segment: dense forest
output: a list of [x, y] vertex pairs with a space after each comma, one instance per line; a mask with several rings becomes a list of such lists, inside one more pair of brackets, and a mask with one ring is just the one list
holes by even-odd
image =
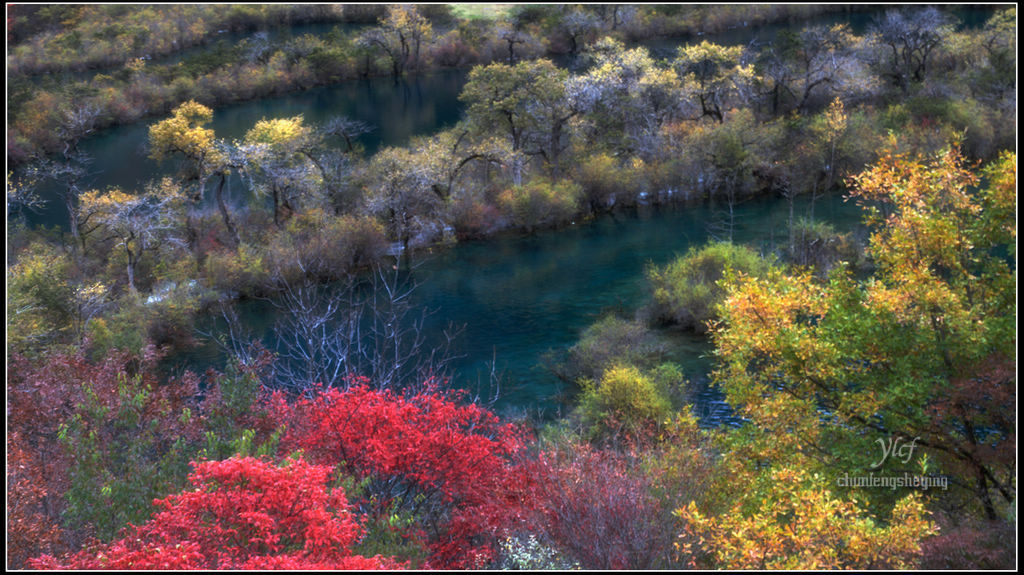
[[[7, 274], [7, 567], [21, 569], [1008, 569], [1016, 567], [1016, 8], [994, 5], [968, 26], [954, 6], [728, 5], [36, 5], [8, 5]], [[500, 376], [474, 391], [452, 384], [457, 327], [431, 338], [415, 300], [417, 262], [427, 251], [561, 229], [652, 206], [715, 209], [703, 243], [644, 273], [645, 298], [599, 315], [572, 346], [535, 361], [572, 388], [553, 418], [496, 410]], [[230, 139], [209, 126], [230, 104], [345, 82], [425, 76], [445, 69], [467, 70], [457, 124], [370, 152], [361, 138], [376, 128], [353, 118], [264, 117]], [[167, 169], [135, 187], [94, 185], [100, 171], [83, 144], [116, 126], [141, 122], [148, 127], [145, 155]], [[681, 332], [711, 343], [709, 381], [732, 410], [728, 424], [701, 420], [672, 336]], [[785, 206], [789, 217], [768, 246], [738, 242], [744, 202], [766, 198]], [[202, 341], [215, 341], [228, 360], [203, 372], [168, 369], [163, 360]], [[264, 300], [279, 313], [272, 349], [238, 319], [241, 303]], [[836, 194], [860, 207], [858, 232], [839, 231], [814, 209]], [[723, 45], [705, 35], [780, 24], [771, 40]], [[816, 22], [857, 9], [867, 26]], [[61, 215], [59, 226], [34, 225], [29, 215], [45, 210]], [[222, 319], [215, 334], [198, 329], [208, 316]], [[234, 181], [247, 190], [243, 205], [229, 194]], [[325, 32], [290, 34], [310, 24]]]

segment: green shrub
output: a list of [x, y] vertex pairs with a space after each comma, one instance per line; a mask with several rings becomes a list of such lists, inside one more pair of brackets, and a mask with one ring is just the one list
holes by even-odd
[[67, 255], [46, 244], [35, 244], [20, 255], [18, 262], [7, 270], [7, 335], [9, 348], [23, 349], [50, 342], [70, 332], [75, 320], [75, 291], [69, 280], [73, 265]]
[[269, 274], [262, 255], [258, 249], [243, 242], [236, 253], [225, 251], [219, 251], [208, 253], [205, 262], [205, 276], [210, 287], [222, 291], [229, 291], [248, 296], [258, 294], [269, 282]]
[[[409, 509], [404, 509], [396, 500], [387, 508], [368, 517], [363, 526], [366, 533], [354, 549], [356, 554], [368, 557], [378, 555], [392, 558], [401, 562], [408, 562], [412, 569], [419, 569], [430, 553], [425, 538], [409, 534], [416, 531], [416, 525], [423, 519], [421, 514]], [[370, 478], [357, 482], [354, 477], [346, 475], [342, 479], [345, 491], [352, 500], [363, 497], [368, 497]], [[422, 503], [426, 498], [420, 494], [417, 498], [417, 503]]]
[[899, 131], [904, 129], [912, 122], [912, 115], [906, 104], [902, 103], [896, 103], [889, 106], [880, 114], [879, 119], [880, 128], [884, 131], [889, 132]]
[[499, 207], [511, 218], [514, 225], [529, 230], [554, 225], [568, 221], [577, 213], [582, 190], [579, 185], [569, 180], [553, 182], [545, 178], [535, 178], [525, 185], [512, 187], [501, 193], [498, 198]]
[[115, 341], [113, 333], [104, 318], [94, 318], [87, 322], [86, 327], [86, 336], [88, 356], [91, 361], [99, 361], [108, 354], [111, 350], [119, 348]]
[[567, 361], [556, 369], [559, 376], [566, 380], [574, 382], [582, 378], [599, 380], [606, 369], [615, 364], [634, 365], [643, 368], [651, 367], [664, 358], [667, 350], [641, 322], [622, 319], [612, 316], [607, 316], [590, 326], [582, 333], [579, 341], [569, 350]]
[[863, 265], [863, 255], [861, 249], [849, 233], [838, 234], [831, 225], [823, 222], [812, 222], [803, 218], [794, 223], [792, 234], [793, 240], [786, 253], [787, 259], [794, 264], [813, 267], [819, 276], [824, 277], [838, 262], [845, 261], [856, 267]]
[[97, 318], [87, 324], [87, 335], [91, 343], [89, 353], [93, 357], [104, 357], [112, 350], [119, 350], [126, 351], [134, 355], [141, 355], [144, 348], [148, 342], [148, 322], [145, 311], [138, 296], [129, 295], [119, 301], [119, 306], [116, 311], [103, 318]]
[[358, 268], [368, 266], [382, 255], [386, 247], [386, 237], [383, 227], [373, 219], [348, 215], [332, 216], [317, 208], [298, 215], [290, 220], [286, 228], [273, 236], [268, 245], [264, 261], [270, 266], [270, 272], [275, 281], [291, 282], [306, 277], [321, 280], [329, 280], [341, 278]]
[[200, 308], [202, 296], [195, 281], [178, 284], [162, 284], [149, 295], [128, 294], [117, 301], [117, 309], [100, 320], [94, 319], [87, 325], [87, 333], [91, 342], [90, 355], [98, 357], [105, 355], [108, 350], [117, 349], [141, 356], [145, 346], [151, 343], [158, 345], [186, 345], [191, 343], [195, 316]]
[[649, 372], [643, 372], [635, 366], [617, 364], [606, 370], [599, 382], [584, 380], [584, 391], [579, 404], [579, 411], [586, 434], [593, 440], [615, 442], [619, 440], [633, 440], [653, 437], [656, 431], [671, 418], [673, 412], [669, 394], [669, 388], [682, 382], [683, 377], [679, 368], [671, 364], [664, 364]]
[[149, 296], [143, 303], [146, 309], [145, 314], [148, 340], [159, 346], [167, 344], [179, 345], [191, 343], [195, 316], [202, 303], [198, 285], [194, 280], [178, 284], [169, 285]]
[[905, 106], [914, 112], [913, 125], [923, 128], [938, 129], [944, 133], [964, 133], [962, 144], [964, 151], [973, 157], [990, 157], [994, 152], [995, 131], [990, 121], [990, 109], [971, 98], [955, 98], [918, 96], [909, 100]]
[[179, 415], [168, 391], [155, 390], [154, 382], [139, 375], [130, 376], [123, 370], [116, 374], [116, 386], [113, 390], [107, 381], [84, 383], [85, 402], [75, 406], [73, 414], [59, 428], [58, 439], [74, 461], [68, 472], [67, 508], [63, 520], [73, 529], [84, 529], [104, 541], [112, 540], [125, 525], [141, 523], [154, 512], [154, 500], [180, 489], [184, 485], [191, 457], [184, 437], [177, 435], [171, 425]]
[[647, 270], [647, 275], [652, 291], [652, 300], [646, 311], [650, 319], [661, 324], [674, 325], [701, 333], [707, 331], [707, 323], [717, 317], [716, 307], [724, 300], [725, 290], [717, 284], [728, 269], [748, 275], [758, 276], [766, 274], [773, 268], [772, 263], [762, 258], [754, 251], [743, 246], [726, 243], [712, 243], [700, 248], [691, 248], [685, 256], [679, 257], [663, 268], [652, 267]]
[[576, 179], [581, 185], [584, 192], [584, 197], [592, 211], [596, 210], [609, 204], [610, 199], [617, 194], [636, 186], [631, 183], [625, 170], [618, 160], [606, 153], [588, 156], [580, 162]]
[[454, 198], [448, 209], [449, 220], [460, 238], [466, 238], [483, 237], [499, 229], [501, 222], [501, 214], [496, 206], [466, 194]]

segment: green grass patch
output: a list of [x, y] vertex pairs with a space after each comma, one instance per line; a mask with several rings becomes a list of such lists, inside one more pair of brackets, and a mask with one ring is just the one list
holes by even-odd
[[451, 4], [451, 9], [454, 15], [460, 19], [487, 19], [491, 20], [498, 19], [507, 15], [514, 4]]

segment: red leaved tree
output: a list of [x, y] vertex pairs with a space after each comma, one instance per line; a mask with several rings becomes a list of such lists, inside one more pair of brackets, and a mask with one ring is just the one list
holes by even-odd
[[351, 515], [344, 490], [327, 488], [332, 472], [330, 467], [309, 464], [300, 459], [291, 460], [280, 466], [254, 458], [232, 458], [227, 460], [196, 463], [189, 480], [194, 488], [156, 502], [161, 510], [143, 525], [130, 528], [126, 536], [107, 545], [99, 545], [62, 559], [46, 556], [29, 561], [32, 567], [46, 569], [367, 569], [391, 568], [397, 566], [378, 557], [368, 558], [351, 554], [351, 546], [359, 539], [361, 528]]
[[53, 505], [60, 499], [52, 497], [50, 482], [47, 477], [47, 470], [27, 447], [19, 432], [8, 432], [7, 441], [7, 567], [14, 569], [23, 568], [27, 559], [42, 552], [59, 552], [62, 548], [62, 531]]
[[426, 540], [431, 552], [425, 566], [444, 568], [481, 568], [494, 559], [497, 539], [520, 520], [521, 490], [526, 482], [515, 459], [524, 442], [517, 427], [501, 423], [492, 413], [475, 405], [458, 403], [457, 398], [433, 389], [407, 396], [369, 389], [361, 380], [347, 390], [331, 389], [310, 399], [301, 399], [289, 404], [278, 394], [274, 410], [289, 428], [280, 448], [285, 452], [299, 448], [315, 464], [339, 466], [367, 484], [366, 500], [359, 503], [373, 519], [375, 514], [392, 513], [397, 509], [417, 517], [409, 535]]

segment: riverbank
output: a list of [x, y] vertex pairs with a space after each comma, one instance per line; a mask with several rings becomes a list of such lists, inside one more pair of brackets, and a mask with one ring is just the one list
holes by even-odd
[[[89, 50], [70, 50], [64, 45], [84, 33], [76, 30], [41, 34], [23, 41], [36, 47], [27, 52], [37, 56], [54, 51], [44, 46], [57, 45], [72, 60], [56, 69], [41, 70], [16, 64], [20, 47], [16, 44], [8, 58], [8, 164], [14, 167], [63, 148], [57, 134], [67, 130], [68, 113], [81, 112], [91, 116], [86, 128], [89, 134], [164, 114], [188, 99], [215, 106], [279, 95], [366, 77], [394, 75], [394, 63], [374, 52], [372, 45], [361, 45], [357, 33], [330, 33], [275, 42], [250, 38], [230, 47], [216, 44], [217, 34], [291, 22], [340, 23], [384, 18], [381, 6], [374, 13], [348, 6], [297, 8], [280, 14], [246, 14], [228, 11], [208, 19], [200, 29], [185, 34], [166, 32], [176, 39], [164, 39], [162, 34], [146, 32], [133, 50], [117, 50], [101, 58], [88, 56]], [[559, 25], [560, 14], [524, 10], [518, 17], [524, 26], [509, 44], [499, 36], [502, 21], [483, 18], [457, 20], [448, 12], [431, 9], [425, 13], [439, 30], [415, 61], [403, 64], [403, 71], [419, 74], [441, 69], [462, 68], [515, 58], [520, 59], [575, 52], [602, 33], [630, 39], [696, 34], [695, 24], [669, 25], [689, 19], [687, 9], [670, 13], [630, 13], [628, 24], [601, 20], [609, 15], [594, 16], [587, 30], [578, 34], [581, 45], [572, 51], [565, 38], [577, 38]], [[811, 7], [761, 10], [750, 6], [716, 14], [701, 12], [696, 20], [703, 34], [756, 24], [807, 18], [839, 8]], [[137, 55], [116, 62], [118, 66], [82, 79], [62, 77], [54, 72], [115, 64], [109, 59], [127, 54]], [[158, 60], [203, 43], [214, 43], [210, 51], [170, 65]], [[168, 25], [201, 17], [184, 13], [163, 20]], [[111, 24], [111, 33], [127, 34], [139, 26]], [[35, 81], [21, 69], [45, 76]], [[52, 67], [57, 58], [47, 57], [42, 60]], [[144, 10], [133, 17], [146, 19]], [[87, 18], [75, 26], [89, 26]], [[117, 42], [97, 37], [96, 42]]]

